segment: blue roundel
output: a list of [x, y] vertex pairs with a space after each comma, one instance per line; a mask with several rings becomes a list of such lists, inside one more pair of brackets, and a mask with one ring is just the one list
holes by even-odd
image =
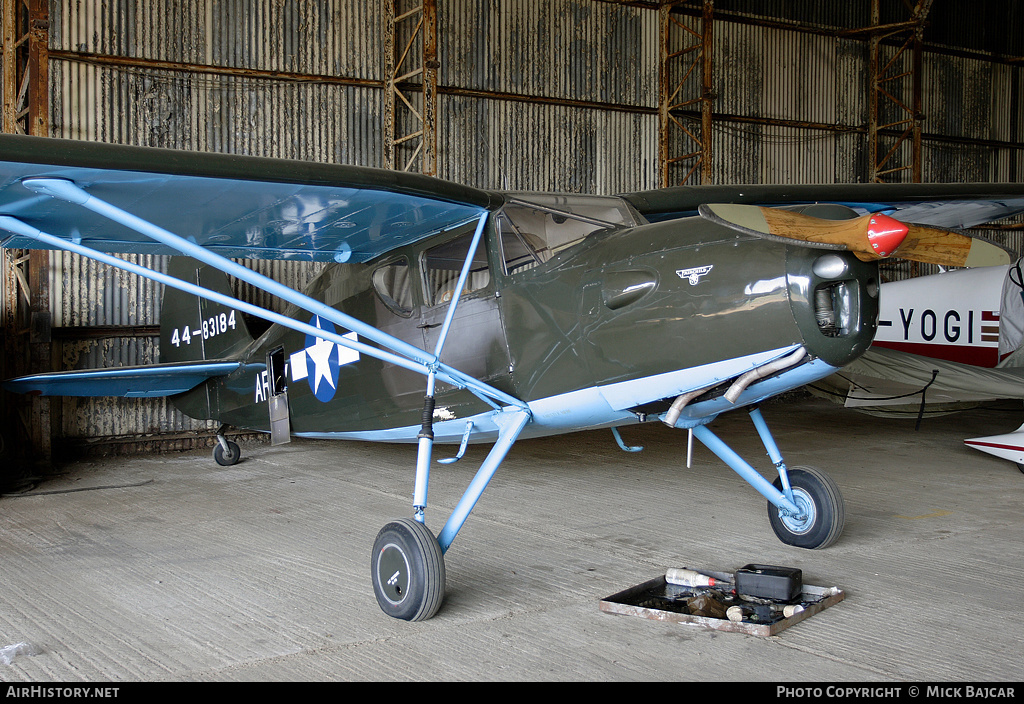
[[[334, 397], [337, 387], [340, 363], [337, 344], [307, 333], [305, 340], [306, 347], [304, 351], [307, 357], [307, 380], [314, 395], [320, 402], [328, 402]], [[309, 324], [330, 333], [335, 333], [335, 326], [329, 321], [323, 320], [318, 316], [313, 316]]]

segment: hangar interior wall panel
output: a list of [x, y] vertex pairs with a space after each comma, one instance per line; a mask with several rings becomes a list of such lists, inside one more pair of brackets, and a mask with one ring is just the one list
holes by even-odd
[[558, 99], [614, 103], [653, 107], [658, 104], [658, 12], [648, 9], [584, 0], [509, 0], [498, 3], [479, 0], [441, 0], [438, 4], [440, 83], [470, 89]]
[[[456, 96], [442, 96], [439, 110], [444, 116], [440, 129], [441, 155], [440, 166], [447, 179], [499, 189], [519, 191], [558, 190], [579, 193], [609, 194], [657, 187], [657, 116], [591, 108]], [[472, 159], [467, 159], [467, 150], [474, 154]]]
[[275, 0], [79, 0], [74, 2], [51, 1], [50, 47], [56, 49], [239, 69], [254, 69], [327, 76], [382, 78], [381, 34], [384, 3], [353, 0], [300, 0], [288, 3]]

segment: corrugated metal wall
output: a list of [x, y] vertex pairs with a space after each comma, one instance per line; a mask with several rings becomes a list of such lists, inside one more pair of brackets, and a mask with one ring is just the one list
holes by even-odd
[[485, 0], [440, 0], [438, 10], [440, 84], [455, 91], [442, 94], [439, 103], [440, 161], [439, 176], [487, 188], [611, 193], [657, 186], [658, 14], [649, 10], [585, 0], [507, 0], [499, 3]]
[[[70, 3], [51, 0], [51, 131], [54, 136], [132, 144], [383, 166], [384, 4], [347, 0], [83, 0]], [[654, 4], [633, 6], [594, 0], [438, 0], [438, 176], [480, 187], [606, 193], [653, 188], [659, 184], [659, 13]], [[841, 3], [717, 0], [714, 28], [714, 181], [721, 183], [855, 182], [865, 180], [867, 172], [868, 51], [864, 35], [839, 37], [834, 30], [867, 26], [870, 1]], [[925, 181], [1024, 180], [1020, 150], [1009, 145], [1021, 142], [1022, 65], [996, 62], [983, 55], [986, 38], [973, 30], [967, 51], [925, 54]], [[71, 255], [53, 255], [53, 310], [66, 368], [142, 363], [158, 357], [151, 328], [159, 323], [160, 288], [86, 263]], [[82, 440], [145, 433], [183, 433], [200, 427], [161, 402], [65, 401], [61, 435]], [[251, 265], [297, 287], [316, 271], [307, 265]], [[948, 43], [957, 22], [971, 23], [968, 10], [951, 10], [935, 0], [941, 36]], [[884, 2], [883, 22], [906, 19], [902, 2]], [[1000, 41], [1011, 48], [1021, 41], [1003, 28]], [[93, 326], [125, 326], [105, 334], [83, 331]], [[791, 25], [798, 21], [823, 25], [810, 32]], [[685, 90], [699, 91], [700, 77], [691, 75]]]

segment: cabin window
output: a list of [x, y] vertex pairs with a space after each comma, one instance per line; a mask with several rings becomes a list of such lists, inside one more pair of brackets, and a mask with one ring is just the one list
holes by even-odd
[[499, 219], [500, 240], [505, 273], [509, 274], [530, 269], [548, 260], [552, 254], [546, 245], [539, 237], [531, 233], [521, 231], [503, 214]]
[[[449, 303], [454, 293], [474, 235], [470, 233], [424, 252], [424, 267], [428, 305]], [[485, 243], [481, 241], [476, 250], [471, 266], [470, 273], [463, 291], [464, 296], [487, 286], [490, 282], [490, 272], [488, 264]]]
[[376, 293], [381, 300], [392, 312], [404, 317], [410, 317], [414, 307], [410, 274], [410, 268], [407, 260], [402, 260], [386, 264], [376, 269], [373, 274], [373, 282]]
[[594, 232], [637, 225], [639, 218], [621, 198], [543, 194], [525, 194], [510, 199], [497, 219], [505, 273], [510, 274], [530, 269], [549, 260], [560, 252], [573, 246]]

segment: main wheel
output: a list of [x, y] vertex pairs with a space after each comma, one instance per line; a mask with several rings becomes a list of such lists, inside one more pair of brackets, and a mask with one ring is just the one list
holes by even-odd
[[239, 445], [231, 441], [227, 441], [228, 450], [226, 452], [219, 441], [214, 447], [213, 452], [213, 456], [218, 465], [225, 466], [230, 466], [238, 463], [240, 456], [240, 450]]
[[[795, 503], [807, 514], [803, 519], [786, 516], [772, 503], [768, 502], [768, 514], [772, 528], [779, 539], [786, 544], [809, 549], [819, 549], [831, 545], [840, 535], [844, 527], [845, 515], [844, 503], [838, 487], [828, 475], [813, 467], [794, 467], [788, 471], [789, 482], [793, 490]], [[776, 488], [782, 491], [781, 477], [772, 482]]]
[[401, 519], [389, 523], [382, 528], [375, 540], [371, 562], [371, 570], [374, 592], [381, 609], [390, 616], [407, 621], [424, 621], [436, 614], [443, 600], [445, 588], [445, 568], [442, 550], [435, 537], [423, 523], [410, 519]]

